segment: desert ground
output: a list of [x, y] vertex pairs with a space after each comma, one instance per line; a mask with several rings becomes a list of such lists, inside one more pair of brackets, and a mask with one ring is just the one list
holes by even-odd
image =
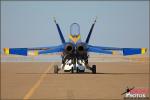
[[[90, 71], [83, 73], [78, 74], [76, 73], [72, 74], [65, 72], [59, 72], [59, 74], [53, 74], [53, 65], [56, 64], [60, 65], [60, 62], [5, 62], [1, 62], [1, 99], [4, 100], [8, 99], [12, 100], [13, 99], [24, 99], [57, 100], [83, 99], [84, 100], [119, 100], [124, 98], [124, 95], [120, 95], [124, 92], [127, 87], [144, 88], [149, 88], [149, 57], [134, 56], [132, 57], [118, 57], [120, 58], [108, 56], [104, 57], [105, 56], [96, 56], [92, 58], [90, 58], [90, 65], [94, 64], [97, 65], [97, 74], [91, 74]], [[105, 59], [109, 59], [108, 61]], [[112, 61], [109, 60], [112, 59]], [[122, 60], [117, 60], [120, 59]]]

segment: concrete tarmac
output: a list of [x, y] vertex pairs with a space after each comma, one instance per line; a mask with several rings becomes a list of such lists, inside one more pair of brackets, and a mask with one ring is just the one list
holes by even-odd
[[123, 97], [125, 96], [120, 94], [123, 93], [127, 87], [144, 88], [148, 88], [149, 86], [149, 62], [102, 62], [98, 63], [98, 62], [95, 63], [93, 62], [89, 64], [96, 64], [97, 66], [97, 74], [83, 73], [79, 74], [73, 73], [75, 74], [66, 73], [62, 72], [58, 74], [53, 74], [53, 65], [55, 64], [59, 64], [61, 63], [32, 62], [4, 62], [2, 63], [1, 64], [1, 99], [3, 100], [8, 99], [12, 100], [13, 99], [35, 99], [46, 100], [44, 99], [50, 100], [63, 99], [65, 100], [75, 99], [102, 100], [106, 100], [117, 99], [119, 100], [125, 98]]

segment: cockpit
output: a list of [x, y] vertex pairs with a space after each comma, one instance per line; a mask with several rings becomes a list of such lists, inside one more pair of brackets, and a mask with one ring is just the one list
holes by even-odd
[[70, 42], [76, 43], [82, 40], [79, 38], [81, 38], [80, 35], [80, 27], [78, 23], [73, 23], [72, 25], [71, 23], [70, 30], [70, 35], [69, 36]]

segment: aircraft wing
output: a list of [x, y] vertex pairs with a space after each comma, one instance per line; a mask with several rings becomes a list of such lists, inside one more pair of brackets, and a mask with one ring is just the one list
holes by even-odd
[[50, 53], [63, 52], [64, 51], [64, 47], [65, 46], [61, 45], [47, 50], [45, 50], [39, 51], [38, 54], [46, 54]]
[[8, 55], [10, 54], [19, 55], [27, 56], [28, 55], [36, 55], [50, 53], [63, 52], [64, 50], [63, 51], [64, 47], [63, 45], [59, 45], [59, 46], [46, 47], [42, 47], [28, 48], [4, 48], [4, 53]]
[[[111, 51], [110, 55], [111, 53], [114, 54], [114, 51], [121, 51], [122, 52], [124, 56], [130, 55], [141, 54], [145, 54], [147, 50], [146, 48], [124, 48], [110, 47], [106, 47], [96, 46], [88, 45], [89, 51], [90, 52], [104, 53], [109, 51], [110, 53]], [[104, 51], [102, 52], [97, 52], [100, 50]], [[107, 52], [106, 54], [108, 54]]]
[[100, 48], [92, 46], [88, 46], [88, 51], [91, 52], [100, 53], [109, 54], [113, 54], [113, 52], [108, 50], [104, 50]]
[[105, 50], [120, 50], [118, 51], [123, 50], [123, 48], [111, 47], [107, 47], [99, 46], [95, 46], [89, 45], [90, 47], [99, 48]]

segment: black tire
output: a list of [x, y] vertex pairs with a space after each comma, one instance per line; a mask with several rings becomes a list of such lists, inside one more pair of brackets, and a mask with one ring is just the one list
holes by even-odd
[[57, 74], [58, 74], [58, 65], [54, 65], [54, 73]]
[[71, 69], [71, 73], [74, 73], [74, 68], [72, 67]]
[[78, 67], [77, 66], [76, 73], [79, 73], [80, 71]]
[[84, 70], [80, 70], [81, 73], [84, 73], [86, 71]]
[[93, 65], [92, 68], [92, 73], [95, 74], [96, 74], [96, 65]]
[[86, 59], [85, 62], [85, 64], [88, 64], [88, 59]]

